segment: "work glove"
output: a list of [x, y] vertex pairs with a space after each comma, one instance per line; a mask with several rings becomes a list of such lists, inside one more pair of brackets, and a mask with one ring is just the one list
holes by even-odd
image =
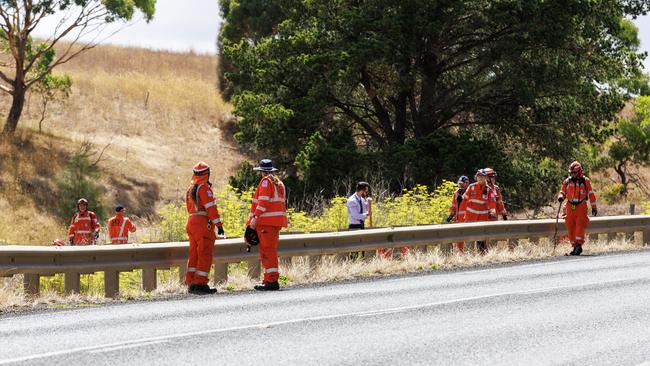
[[99, 237], [99, 231], [94, 231], [94, 238], [97, 240]]
[[509, 220], [508, 219], [508, 215], [502, 215], [502, 219], [505, 221]]
[[453, 218], [453, 215], [449, 215], [446, 219], [446, 222], [452, 222]]
[[558, 202], [561, 202], [559, 203], [563, 202], [564, 198], [563, 196], [559, 196], [558, 198]]
[[250, 222], [249, 227], [254, 230], [256, 229], [256, 218], [254, 215]]
[[225, 233], [223, 227], [224, 226], [217, 226], [217, 232], [218, 236], [225, 237]]
[[592, 211], [592, 216], [597, 216], [597, 208], [593, 207], [592, 208], [591, 213]]

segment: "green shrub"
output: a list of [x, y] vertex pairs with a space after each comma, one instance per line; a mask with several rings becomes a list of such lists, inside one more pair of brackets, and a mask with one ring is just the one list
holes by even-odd
[[603, 199], [606, 203], [611, 204], [619, 202], [623, 195], [625, 188], [623, 184], [619, 183], [612, 183], [614, 184], [607, 185], [602, 188], [600, 194], [601, 199]]

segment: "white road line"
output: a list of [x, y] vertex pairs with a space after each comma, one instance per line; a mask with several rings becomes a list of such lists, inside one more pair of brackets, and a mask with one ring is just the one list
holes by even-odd
[[137, 343], [126, 345], [111, 347], [103, 348], [96, 350], [91, 351], [88, 353], [105, 353], [114, 351], [145, 346], [156, 344], [166, 343], [169, 341], [167, 340], [159, 340], [157, 341], [153, 341]]
[[648, 280], [647, 276], [607, 281], [585, 283], [578, 285], [557, 286], [520, 291], [498, 293], [486, 295], [456, 299], [378, 310], [364, 311], [311, 317], [231, 327], [190, 332], [118, 342], [100, 345], [74, 348], [15, 358], [0, 361], [0, 365], [8, 364], [83, 352], [95, 351], [105, 349], [130, 346], [134, 347], [151, 344], [155, 342], [211, 334], [225, 333], [235, 331], [265, 328], [298, 323], [364, 316], [381, 315], [400, 312], [406, 312], [419, 309], [499, 297], [518, 295], [525, 295], [594, 286]]

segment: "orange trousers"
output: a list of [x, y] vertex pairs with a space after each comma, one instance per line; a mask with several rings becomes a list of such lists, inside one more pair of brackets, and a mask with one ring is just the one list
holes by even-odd
[[200, 285], [208, 284], [209, 280], [209, 274], [212, 263], [213, 251], [216, 238], [214, 231], [209, 229], [207, 219], [190, 222], [186, 225], [186, 231], [189, 237], [190, 248], [185, 281], [187, 285], [193, 284]]
[[582, 245], [585, 240], [585, 232], [588, 226], [589, 222], [587, 211], [587, 202], [583, 202], [574, 206], [570, 203], [566, 203], [566, 213], [565, 222], [569, 239], [573, 247], [579, 244]]
[[[384, 249], [378, 249], [377, 251], [377, 255], [382, 256], [386, 258], [392, 258], [393, 256], [393, 248], [386, 248]], [[411, 252], [410, 251], [410, 247], [401, 247], [400, 249], [400, 253], [403, 257], [404, 256]]]
[[276, 282], [279, 278], [278, 253], [279, 234], [282, 227], [275, 226], [259, 225], [256, 227], [260, 240], [259, 247], [260, 259], [265, 270], [263, 280], [265, 282]]

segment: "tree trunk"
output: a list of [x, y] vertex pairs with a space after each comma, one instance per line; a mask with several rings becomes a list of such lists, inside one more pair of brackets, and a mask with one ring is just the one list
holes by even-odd
[[25, 101], [26, 92], [27, 88], [19, 82], [16, 82], [14, 87], [12, 105], [9, 113], [7, 117], [3, 132], [7, 135], [13, 135], [16, 129], [22, 113]]

